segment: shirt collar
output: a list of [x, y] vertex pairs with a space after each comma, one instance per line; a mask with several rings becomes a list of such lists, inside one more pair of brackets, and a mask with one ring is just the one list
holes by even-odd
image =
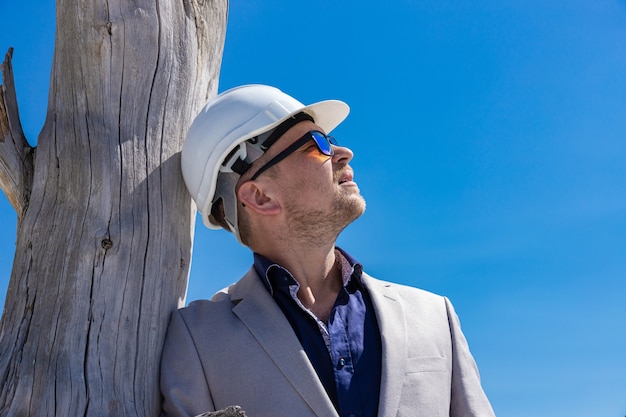
[[[296, 281], [287, 269], [258, 253], [254, 253], [254, 268], [264, 285], [271, 294], [273, 294], [273, 289], [269, 277], [269, 273], [283, 273], [292, 286], [294, 284], [298, 285]], [[352, 278], [355, 278], [355, 282], [362, 287], [362, 276], [363, 266], [358, 261], [341, 248], [335, 247], [339, 253], [342, 267], [342, 276], [344, 286], [348, 285]]]

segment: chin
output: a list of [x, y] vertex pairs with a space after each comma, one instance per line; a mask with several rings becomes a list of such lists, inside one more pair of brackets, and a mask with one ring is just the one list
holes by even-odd
[[345, 217], [348, 223], [354, 221], [364, 213], [366, 208], [366, 203], [364, 198], [359, 194], [355, 195], [342, 199], [341, 208], [337, 207], [337, 212], [341, 212], [345, 213]]

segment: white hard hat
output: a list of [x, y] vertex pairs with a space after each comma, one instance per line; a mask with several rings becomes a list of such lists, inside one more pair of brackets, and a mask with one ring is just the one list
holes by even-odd
[[[201, 214], [204, 225], [211, 229], [218, 229], [222, 226], [210, 220], [211, 207], [220, 197], [223, 201], [226, 219], [239, 240], [237, 227], [235, 186], [240, 176], [271, 144], [262, 147], [263, 134], [269, 132], [296, 115], [304, 113], [312, 118], [315, 123], [328, 133], [346, 118], [349, 112], [348, 104], [337, 100], [327, 100], [306, 106], [278, 89], [270, 86], [262, 85], [246, 85], [227, 90], [208, 102], [192, 123], [183, 145], [181, 159], [182, 172], [185, 183]], [[236, 169], [233, 162], [243, 163], [243, 169]], [[260, 137], [251, 141], [247, 140]]]

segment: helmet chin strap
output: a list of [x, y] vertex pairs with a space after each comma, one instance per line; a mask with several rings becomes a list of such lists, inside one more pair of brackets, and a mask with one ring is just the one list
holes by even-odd
[[270, 132], [270, 135], [263, 141], [259, 140], [262, 144], [262, 148], [264, 151], [268, 149], [284, 134], [295, 125], [303, 121], [307, 121], [315, 122], [312, 116], [304, 112], [300, 112], [287, 119]]

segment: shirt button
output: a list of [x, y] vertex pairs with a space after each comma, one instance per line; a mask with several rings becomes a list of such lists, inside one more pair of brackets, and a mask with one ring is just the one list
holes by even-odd
[[[345, 365], [345, 359], [342, 357], [340, 357], [337, 365], [339, 369], [342, 369]], [[354, 415], [352, 413], [351, 415], [347, 417], [354, 417]]]

